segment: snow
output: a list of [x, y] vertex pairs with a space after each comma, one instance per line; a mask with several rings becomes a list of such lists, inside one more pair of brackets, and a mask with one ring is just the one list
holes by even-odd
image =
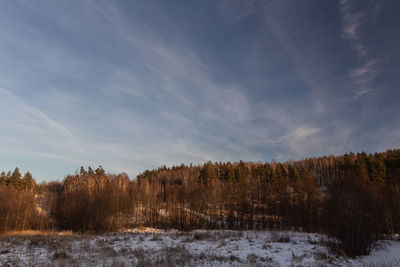
[[356, 266], [361, 266], [365, 265], [376, 266], [382, 265], [387, 266], [400, 266], [400, 241], [390, 240], [392, 241], [382, 241], [379, 248], [374, 250], [370, 255], [366, 256], [358, 257], [354, 264]]
[[386, 249], [375, 250], [371, 255], [352, 259], [334, 255], [330, 251], [326, 244], [330, 239], [326, 236], [319, 234], [289, 231], [246, 231], [200, 230], [185, 232], [174, 230], [164, 230], [141, 227], [143, 228], [128, 229], [120, 232], [100, 235], [57, 234], [47, 235], [16, 235], [0, 237], [0, 266], [29, 265], [40, 266], [51, 265], [106, 266], [114, 265], [123, 266], [228, 266], [355, 266], [371, 265], [384, 263], [389, 264], [400, 265], [400, 241], [386, 241]]

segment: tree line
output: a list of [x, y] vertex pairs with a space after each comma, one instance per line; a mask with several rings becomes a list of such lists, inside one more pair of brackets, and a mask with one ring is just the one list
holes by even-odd
[[202, 165], [184, 165], [169, 167], [164, 166], [154, 170], [146, 170], [131, 181], [126, 174], [110, 174], [105, 172], [101, 166], [95, 170], [82, 168], [74, 174], [67, 175], [62, 182], [53, 182], [36, 185], [30, 174], [23, 177], [14, 173], [2, 174], [0, 181], [0, 232], [12, 229], [43, 228], [65, 229], [83, 232], [93, 232], [112, 231], [125, 227], [146, 226], [187, 230], [199, 228], [212, 229], [299, 229], [312, 232], [324, 232], [339, 239], [343, 247], [348, 253], [356, 255], [369, 253], [378, 240], [400, 232], [400, 150], [389, 150], [383, 153], [351, 153], [340, 156], [311, 158], [299, 161], [258, 163], [241, 161], [236, 163], [208, 162]]

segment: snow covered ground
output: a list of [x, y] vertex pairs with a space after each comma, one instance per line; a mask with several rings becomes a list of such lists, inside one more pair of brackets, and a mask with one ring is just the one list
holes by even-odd
[[341, 256], [336, 256], [332, 254], [326, 244], [329, 240], [326, 236], [301, 232], [281, 231], [214, 231], [198, 230], [190, 232], [182, 232], [173, 230], [167, 231], [148, 228], [142, 228], [101, 235], [78, 235], [70, 233], [43, 235], [11, 235], [0, 237], [0, 266], [30, 265], [35, 266], [69, 266], [73, 265], [78, 266], [343, 266], [400, 266], [400, 241], [386, 241], [386, 250], [375, 250], [372, 255], [355, 259], [351, 259]]

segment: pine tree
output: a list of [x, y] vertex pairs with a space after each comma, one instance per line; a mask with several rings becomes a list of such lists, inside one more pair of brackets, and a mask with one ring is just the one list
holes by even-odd
[[22, 176], [20, 172], [18, 167], [16, 167], [11, 176], [10, 180], [9, 185], [17, 189], [23, 189], [23, 183], [21, 178]]
[[23, 180], [22, 183], [25, 190], [33, 190], [35, 186], [35, 182], [33, 178], [31, 173], [30, 172], [26, 172], [24, 176], [22, 180]]

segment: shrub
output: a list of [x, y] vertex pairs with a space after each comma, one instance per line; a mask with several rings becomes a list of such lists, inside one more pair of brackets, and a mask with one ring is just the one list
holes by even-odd
[[330, 196], [326, 203], [326, 226], [328, 233], [335, 237], [340, 241], [342, 246], [347, 253], [352, 256], [361, 255], [367, 255], [375, 246], [378, 240], [384, 238], [387, 231], [387, 227], [385, 223], [384, 204], [379, 185], [375, 183], [351, 177], [340, 184], [330, 186], [329, 192]]

